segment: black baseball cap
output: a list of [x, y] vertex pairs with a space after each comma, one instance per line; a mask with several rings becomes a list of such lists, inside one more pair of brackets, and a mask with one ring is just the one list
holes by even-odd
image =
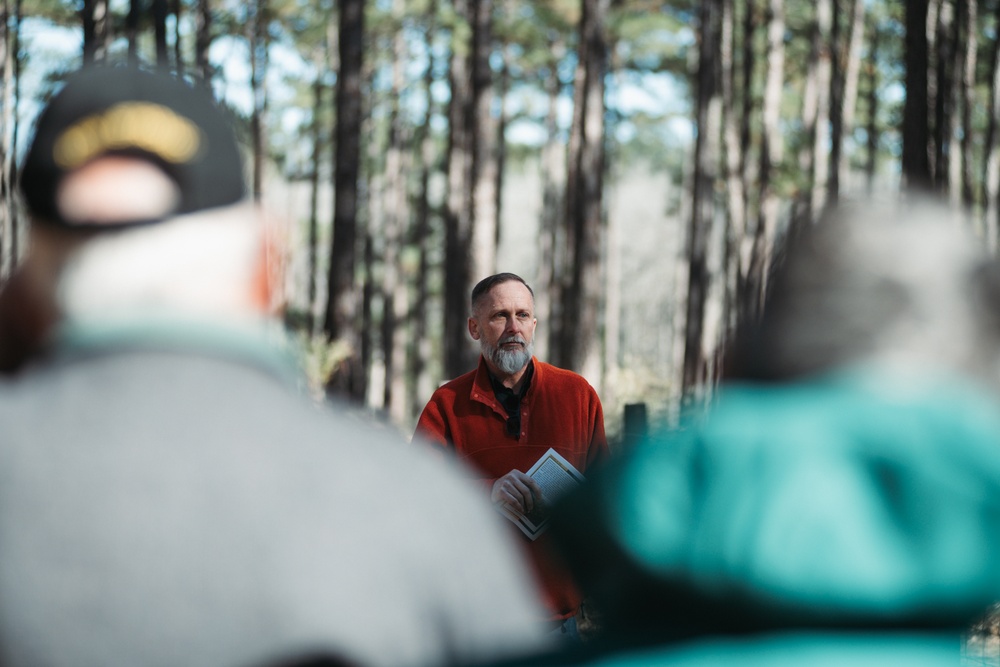
[[[246, 196], [242, 157], [230, 123], [206, 91], [200, 90], [173, 76], [129, 67], [91, 66], [71, 74], [37, 119], [33, 140], [22, 165], [20, 187], [29, 211], [38, 222], [70, 227], [87, 227], [97, 223], [66, 219], [59, 211], [56, 192], [63, 177], [100, 156], [115, 155], [138, 157], [156, 164], [177, 184], [180, 196], [173, 216], [236, 203]], [[154, 222], [148, 219], [113, 223], [117, 227]]]

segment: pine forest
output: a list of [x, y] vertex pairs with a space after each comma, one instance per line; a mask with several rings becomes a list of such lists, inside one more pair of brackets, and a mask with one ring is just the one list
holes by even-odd
[[519, 273], [535, 288], [538, 358], [583, 373], [600, 392], [612, 438], [621, 438], [624, 407], [645, 403], [653, 420], [673, 420], [686, 407], [710, 400], [728, 344], [760, 310], [783, 239], [843, 198], [899, 195], [913, 188], [930, 188], [946, 196], [993, 251], [1000, 242], [1000, 0], [160, 0], [0, 0], [0, 189], [0, 282], [9, 275], [25, 252], [27, 222], [14, 195], [17, 165], [41, 102], [57, 88], [62, 75], [86, 63], [137, 63], [170, 71], [211, 91], [232, 115], [245, 149], [249, 192], [287, 229], [287, 322], [318, 391], [349, 397], [408, 431], [435, 386], [474, 367], [477, 351], [467, 332], [469, 292], [477, 280], [498, 270]]

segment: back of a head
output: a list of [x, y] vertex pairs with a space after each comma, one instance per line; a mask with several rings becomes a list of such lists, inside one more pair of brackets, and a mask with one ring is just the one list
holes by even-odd
[[1000, 269], [987, 255], [967, 224], [943, 204], [928, 198], [903, 202], [844, 204], [796, 237], [788, 246], [785, 261], [777, 272], [761, 321], [747, 329], [738, 343], [729, 375], [743, 379], [787, 380], [858, 364], [878, 364], [899, 369], [918, 370], [927, 366], [972, 375], [1000, 389]]
[[[135, 157], [153, 163], [176, 183], [180, 196], [174, 208], [164, 215], [180, 215], [238, 203], [246, 194], [241, 156], [231, 126], [207, 94], [174, 77], [133, 68], [90, 66], [70, 75], [37, 120], [33, 138], [21, 168], [20, 188], [33, 222], [83, 229], [106, 226], [109, 221], [80, 219], [73, 211], [60, 206], [59, 188], [67, 175], [103, 156]], [[147, 223], [151, 220], [123, 220], [112, 224], [121, 227]]]
[[247, 198], [240, 150], [228, 119], [206, 92], [168, 75], [121, 67], [88, 67], [70, 76], [41, 114], [23, 165], [20, 185], [33, 225], [33, 253], [28, 260], [36, 275], [58, 276], [52, 297], [63, 317], [105, 316], [111, 312], [127, 310], [213, 313], [248, 312], [258, 268], [262, 230]]

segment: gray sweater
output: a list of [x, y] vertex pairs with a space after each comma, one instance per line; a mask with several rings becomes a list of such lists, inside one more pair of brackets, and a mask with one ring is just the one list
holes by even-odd
[[0, 662], [6, 665], [109, 665], [236, 666], [321, 650], [362, 665], [405, 667], [465, 662], [539, 649], [545, 642], [535, 597], [499, 517], [457, 469], [343, 408], [316, 407], [253, 355], [186, 343], [166, 345], [124, 335], [109, 343], [88, 343], [0, 387]]

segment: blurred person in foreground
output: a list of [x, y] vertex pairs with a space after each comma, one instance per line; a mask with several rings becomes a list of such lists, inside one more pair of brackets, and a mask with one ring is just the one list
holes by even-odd
[[31, 247], [21, 273], [22, 303], [53, 314], [38, 358], [0, 388], [0, 662], [6, 665], [221, 665], [293, 664], [299, 655], [317, 657], [316, 663], [395, 667], [449, 664], [538, 648], [546, 642], [534, 623], [538, 603], [514, 547], [470, 479], [343, 409], [316, 406], [305, 397], [291, 357], [277, 343], [280, 328], [271, 314], [273, 236], [245, 195], [241, 157], [231, 129], [207, 96], [175, 79], [126, 68], [94, 68], [73, 74], [40, 115], [20, 180], [32, 221]]
[[[519, 275], [501, 272], [483, 279], [472, 289], [468, 330], [473, 340], [480, 342], [481, 354], [477, 368], [437, 388], [418, 419], [414, 439], [441, 448], [472, 467], [493, 504], [510, 504], [526, 514], [547, 501], [538, 485], [526, 472], [551, 448], [584, 476], [609, 458], [601, 401], [593, 387], [580, 375], [540, 361], [532, 355], [536, 322], [533, 291]], [[533, 540], [511, 527], [534, 563], [549, 614], [547, 621], [554, 633], [572, 640], [578, 639], [577, 616], [583, 599], [562, 564], [552, 557], [544, 531]]]
[[953, 216], [929, 202], [888, 207], [846, 206], [794, 239], [758, 326], [740, 340], [730, 371], [708, 411], [625, 452], [555, 514], [550, 532], [585, 590], [603, 612], [605, 643], [586, 654], [554, 656], [556, 662], [616, 665], [958, 665], [964, 630], [1000, 596], [1000, 280], [997, 267]]

